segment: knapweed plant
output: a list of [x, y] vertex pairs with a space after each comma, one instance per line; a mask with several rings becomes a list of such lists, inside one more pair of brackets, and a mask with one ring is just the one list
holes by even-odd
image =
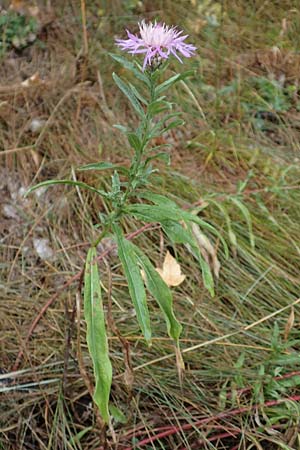
[[198, 216], [200, 209], [191, 211], [181, 209], [173, 200], [151, 191], [151, 174], [155, 171], [153, 165], [157, 159], [169, 162], [169, 153], [163, 150], [162, 145], [154, 146], [153, 141], [175, 127], [184, 125], [179, 112], [174, 112], [172, 103], [168, 101], [165, 95], [166, 91], [177, 82], [193, 74], [187, 72], [166, 77], [169, 59], [172, 55], [181, 61], [181, 55], [188, 58], [194, 55], [196, 49], [193, 45], [185, 43], [187, 37], [175, 28], [157, 23], [147, 23], [143, 21], [139, 25], [140, 36], [133, 35], [127, 30], [128, 39], [117, 39], [116, 44], [122, 50], [136, 56], [142, 54], [144, 58], [142, 65], [136, 60], [131, 61], [118, 55], [110, 55], [127, 70], [132, 72], [136, 79], [135, 85], [125, 81], [114, 73], [113, 78], [117, 86], [127, 98], [138, 117], [139, 123], [138, 128], [121, 125], [115, 125], [126, 137], [132, 152], [131, 164], [129, 168], [115, 165], [109, 162], [98, 162], [78, 168], [83, 171], [92, 170], [112, 170], [111, 189], [107, 192], [79, 181], [63, 180], [50, 180], [32, 187], [30, 191], [40, 187], [56, 184], [67, 184], [90, 190], [96, 195], [104, 198], [111, 205], [110, 212], [105, 215], [101, 214], [102, 220], [97, 229], [101, 228], [100, 234], [91, 244], [86, 260], [84, 282], [84, 313], [87, 326], [87, 341], [94, 368], [95, 384], [94, 400], [98, 407], [105, 423], [109, 423], [109, 399], [112, 380], [112, 373], [100, 284], [100, 277], [97, 264], [97, 247], [103, 238], [109, 235], [115, 240], [119, 257], [128, 285], [129, 292], [136, 312], [136, 317], [145, 340], [150, 344], [151, 338], [151, 326], [146, 294], [146, 289], [157, 302], [164, 318], [169, 336], [173, 339], [179, 356], [179, 339], [182, 327], [176, 318], [173, 308], [171, 291], [144, 251], [124, 236], [122, 225], [124, 218], [130, 217], [145, 223], [158, 223], [165, 234], [175, 244], [184, 244], [188, 246], [201, 267], [204, 285], [213, 296], [214, 290], [214, 281], [209, 265], [202, 255], [192, 230], [194, 224], [216, 235], [222, 240], [215, 228]]

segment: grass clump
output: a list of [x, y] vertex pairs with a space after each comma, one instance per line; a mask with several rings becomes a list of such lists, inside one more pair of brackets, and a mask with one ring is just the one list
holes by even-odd
[[[184, 108], [186, 126], [165, 136], [162, 143], [172, 143], [172, 165], [156, 174], [153, 183], [158, 193], [166, 193], [182, 207], [205, 206], [201, 214], [222, 233], [229, 246], [229, 259], [225, 258], [220, 242], [211, 234], [206, 235], [216, 252], [221, 268], [214, 299], [208, 296], [199, 277], [199, 268], [189, 249], [175, 246], [156, 228], [135, 236], [134, 241], [147, 251], [148, 257], [160, 267], [167, 248], [176, 255], [187, 280], [174, 291], [175, 310], [184, 327], [181, 343], [186, 368], [181, 385], [176, 372], [174, 350], [154, 301], [150, 301], [154, 340], [150, 349], [144, 342], [136, 325], [124, 277], [109, 238], [98, 251], [107, 252], [100, 263], [104, 305], [109, 301], [109, 278], [113, 278], [112, 311], [118, 328], [130, 350], [131, 360], [124, 358], [124, 349], [115, 333], [108, 335], [115, 374], [111, 398], [113, 421], [106, 438], [108, 448], [215, 449], [298, 449], [300, 363], [298, 330], [300, 249], [299, 224], [299, 145], [297, 73], [297, 47], [299, 15], [286, 12], [292, 7], [291, 2], [251, 4], [237, 0], [212, 8], [212, 1], [202, 12], [194, 1], [142, 3], [130, 2], [125, 18], [121, 2], [101, 3], [99, 16], [94, 5], [87, 4], [88, 58], [81, 58], [82, 38], [79, 34], [80, 11], [71, 3], [52, 2], [58, 19], [40, 38], [46, 46], [31, 47], [16, 57], [13, 71], [6, 58], [0, 68], [3, 85], [0, 89], [1, 166], [0, 183], [2, 213], [1, 244], [0, 323], [4, 332], [0, 342], [0, 385], [2, 408], [0, 419], [0, 449], [98, 449], [103, 440], [82, 373], [83, 366], [89, 374], [92, 369], [88, 356], [76, 282], [62, 286], [81, 271], [90, 235], [99, 219], [99, 212], [107, 212], [108, 205], [89, 194], [73, 189], [49, 190], [24, 202], [22, 194], [29, 184], [53, 177], [86, 181], [103, 188], [110, 182], [109, 176], [75, 172], [75, 167], [100, 159], [128, 164], [127, 150], [121, 136], [110, 125], [125, 122], [131, 113], [125, 109], [122, 97], [112, 90], [110, 76], [112, 64], [105, 55], [114, 34], [143, 16], [155, 17], [187, 28], [199, 49], [199, 59], [191, 63], [197, 74], [195, 78], [180, 84], [172, 93]], [[55, 258], [43, 260], [36, 252], [33, 239], [47, 239]], [[20, 72], [26, 79], [39, 70], [38, 87], [20, 88]], [[28, 330], [46, 303], [56, 296], [27, 342]], [[44, 120], [43, 128], [35, 135], [29, 128], [32, 119]], [[126, 223], [128, 233], [136, 232], [136, 223], [132, 220]], [[13, 367], [20, 348], [24, 355], [17, 368]], [[279, 48], [275, 61], [272, 46]], [[243, 206], [239, 208], [232, 199], [238, 200]], [[240, 14], [246, 6], [249, 14]]]

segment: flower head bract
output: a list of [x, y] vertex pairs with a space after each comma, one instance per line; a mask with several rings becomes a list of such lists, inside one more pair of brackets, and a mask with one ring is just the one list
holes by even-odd
[[123, 50], [133, 54], [145, 54], [143, 65], [143, 69], [144, 71], [147, 65], [151, 66], [153, 62], [159, 59], [168, 59], [171, 53], [173, 55], [182, 63], [182, 61], [177, 52], [188, 58], [194, 55], [196, 48], [195, 46], [184, 42], [188, 35], [181, 36], [183, 32], [174, 27], [167, 26], [165, 23], [161, 24], [156, 22], [147, 24], [144, 20], [139, 24], [140, 37], [132, 34], [127, 30], [128, 39], [116, 39], [117, 45]]

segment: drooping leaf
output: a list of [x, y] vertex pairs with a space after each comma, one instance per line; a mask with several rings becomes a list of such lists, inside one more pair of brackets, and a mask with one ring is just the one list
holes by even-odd
[[131, 87], [118, 77], [117, 73], [113, 73], [112, 75], [115, 82], [119, 88], [128, 99], [133, 107], [140, 117], [144, 119], [145, 115], [144, 111], [139, 101], [132, 90]]
[[228, 257], [228, 247], [223, 237], [216, 228], [207, 222], [201, 219], [195, 214], [180, 208], [172, 201], [166, 197], [158, 194], [148, 193], [142, 193], [140, 196], [156, 203], [155, 205], [141, 204], [135, 204], [129, 205], [126, 209], [128, 213], [145, 222], [161, 222], [169, 220], [190, 222], [196, 223], [201, 227], [213, 233], [222, 242], [226, 257]]
[[111, 403], [109, 406], [109, 409], [111, 414], [113, 418], [116, 423], [126, 424], [127, 420], [126, 416], [125, 415], [118, 407]]
[[231, 220], [229, 215], [224, 206], [219, 202], [212, 199], [209, 199], [209, 203], [213, 204], [214, 205], [218, 208], [225, 218], [227, 227], [229, 240], [232, 245], [234, 253], [236, 251], [237, 243], [236, 235], [235, 234], [232, 228]]
[[106, 192], [95, 188], [85, 183], [79, 181], [67, 180], [47, 180], [29, 188], [25, 195], [27, 196], [27, 195], [36, 190], [42, 187], [46, 187], [59, 184], [75, 186], [89, 190], [100, 195], [107, 198], [108, 194]]
[[167, 284], [164, 279], [153, 266], [149, 259], [138, 247], [131, 243], [136, 254], [141, 267], [144, 272], [145, 276], [145, 280], [147, 288], [151, 294], [156, 300], [164, 315], [167, 326], [168, 333], [170, 337], [177, 341], [178, 341], [182, 328], [182, 327], [176, 318], [173, 309], [173, 303], [172, 294]]
[[248, 226], [250, 243], [252, 248], [252, 250], [255, 246], [255, 240], [252, 227], [252, 222], [251, 215], [248, 209], [238, 198], [234, 197], [230, 197], [230, 199], [239, 209], [243, 215], [245, 219]]
[[143, 192], [139, 193], [139, 197], [150, 201], [157, 205], [163, 206], [174, 209], [179, 209], [178, 205], [175, 202], [164, 195], [155, 193], [148, 191], [147, 192]]
[[152, 156], [147, 158], [145, 162], [145, 166], [146, 165], [151, 161], [157, 159], [164, 161], [169, 167], [171, 161], [170, 160], [170, 154], [166, 152], [160, 152]]
[[173, 121], [172, 121], [163, 128], [162, 133], [164, 133], [170, 130], [179, 126], [185, 125], [183, 124], [185, 123], [182, 119], [178, 119]]
[[138, 219], [147, 222], [161, 222], [167, 220], [181, 220], [182, 216], [180, 210], [173, 208], [168, 209], [164, 206], [144, 204], [132, 204], [127, 206], [125, 211], [129, 214], [136, 217]]
[[146, 300], [146, 294], [142, 278], [138, 264], [138, 258], [136, 252], [135, 252], [131, 242], [125, 238], [120, 227], [114, 223], [112, 227], [117, 239], [118, 253], [127, 280], [130, 296], [133, 302], [139, 324], [146, 340], [150, 342], [151, 336], [151, 329], [149, 313]]
[[103, 308], [99, 274], [96, 259], [96, 250], [93, 246], [88, 252], [85, 269], [84, 282], [84, 314], [87, 327], [87, 341], [88, 347], [93, 363], [95, 382], [94, 400], [100, 411], [102, 417], [105, 423], [109, 423], [109, 399], [112, 380], [112, 368], [110, 360]]

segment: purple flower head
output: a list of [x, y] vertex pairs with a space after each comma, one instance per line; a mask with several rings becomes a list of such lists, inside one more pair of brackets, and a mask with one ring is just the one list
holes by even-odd
[[160, 59], [167, 59], [172, 53], [182, 64], [182, 61], [178, 55], [177, 52], [188, 58], [194, 55], [196, 47], [190, 44], [184, 42], [189, 35], [181, 36], [182, 32], [177, 30], [176, 27], [168, 27], [165, 23], [161, 24], [156, 22], [146, 24], [144, 20], [139, 25], [140, 37], [134, 35], [127, 30], [128, 39], [116, 39], [117, 45], [123, 50], [133, 54], [145, 54], [143, 65], [143, 69], [144, 71], [147, 65], [151, 66], [153, 61]]

